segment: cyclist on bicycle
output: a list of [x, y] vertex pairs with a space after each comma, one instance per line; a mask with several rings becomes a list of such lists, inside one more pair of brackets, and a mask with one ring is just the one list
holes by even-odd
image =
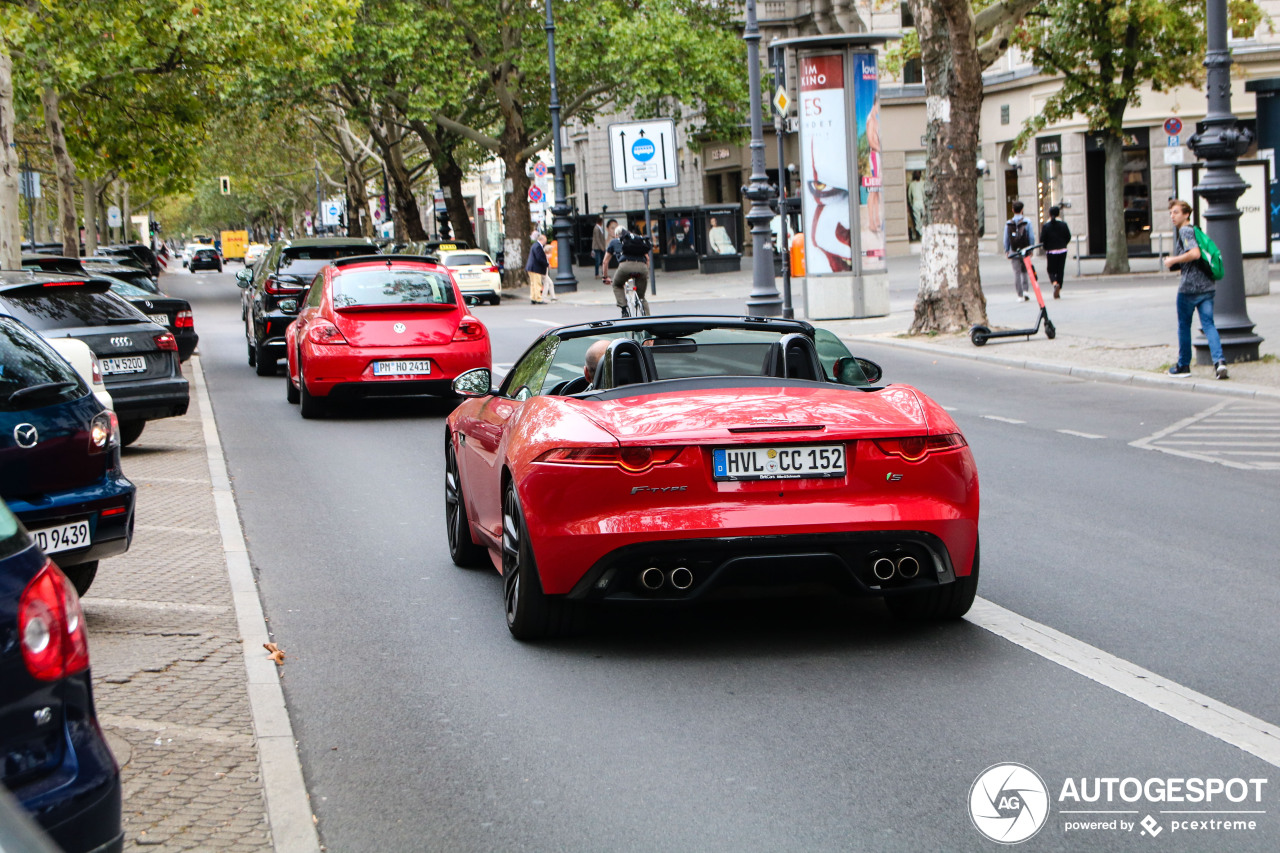
[[[606, 262], [603, 267], [605, 271], [602, 277], [603, 282], [612, 285], [616, 303], [623, 317], [629, 316], [626, 295], [626, 283], [631, 282], [635, 289], [643, 315], [647, 316], [649, 312], [646, 296], [649, 273], [649, 253], [652, 245], [645, 236], [631, 233], [624, 227], [619, 227], [606, 251]], [[620, 262], [611, 281], [608, 275], [609, 257], [619, 258]]]

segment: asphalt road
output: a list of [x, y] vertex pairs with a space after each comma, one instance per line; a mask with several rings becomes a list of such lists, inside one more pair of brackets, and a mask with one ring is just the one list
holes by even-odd
[[[204, 368], [271, 630], [289, 655], [283, 682], [322, 839], [332, 851], [443, 850], [992, 850], [970, 820], [969, 796], [976, 777], [992, 764], [1020, 761], [1047, 782], [1052, 813], [1026, 850], [1280, 850], [1280, 785], [1274, 765], [967, 621], [923, 628], [898, 626], [876, 602], [798, 601], [726, 605], [676, 613], [614, 613], [588, 636], [534, 645], [515, 643], [504, 628], [498, 573], [452, 566], [442, 523], [443, 405], [430, 401], [371, 403], [320, 421], [304, 421], [285, 400], [284, 378], [258, 378], [247, 364], [233, 265], [227, 274], [167, 275], [161, 285], [193, 302]], [[1279, 722], [1276, 566], [1280, 471], [1239, 469], [1132, 446], [1221, 402], [1202, 395], [1093, 383], [886, 348], [859, 350], [886, 367], [886, 380], [916, 384], [950, 409], [974, 448], [983, 487], [981, 598], [1272, 724]], [[1067, 777], [1263, 779], [1261, 802], [1075, 804], [1058, 798]], [[493, 333], [495, 362], [508, 365], [549, 324], [597, 318], [598, 310], [512, 302], [475, 309]], [[1072, 820], [1139, 821], [1152, 813], [1161, 832], [1065, 829]], [[1170, 820], [1254, 819], [1253, 831], [1173, 830]], [[689, 312], [736, 312], [741, 300], [682, 304]], [[1174, 810], [1251, 810], [1251, 815], [1171, 815]], [[1068, 810], [1120, 810], [1125, 814], [1075, 815]]]

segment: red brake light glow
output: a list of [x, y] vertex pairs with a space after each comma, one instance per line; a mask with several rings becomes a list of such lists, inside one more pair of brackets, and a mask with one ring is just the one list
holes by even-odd
[[55, 681], [85, 670], [89, 665], [89, 656], [83, 616], [78, 596], [69, 580], [49, 560], [26, 587], [19, 601], [18, 621], [22, 655], [28, 671], [34, 678], [44, 681]]
[[314, 343], [322, 345], [344, 345], [348, 343], [339, 329], [331, 322], [324, 320], [318, 320], [307, 330], [307, 338]]
[[670, 463], [678, 457], [683, 448], [677, 447], [585, 447], [581, 448], [563, 448], [547, 451], [536, 461], [559, 464], [615, 466], [629, 473], [641, 473], [655, 466]]
[[483, 272], [490, 273], [499, 273], [499, 268], [495, 265], [490, 265], [485, 268]]
[[468, 314], [462, 318], [452, 340], [455, 342], [463, 342], [476, 341], [484, 339], [486, 332], [485, 328], [481, 322]]
[[279, 280], [274, 276], [268, 276], [264, 284], [264, 288], [267, 293], [274, 295], [295, 294], [305, 288], [305, 285], [286, 283]]
[[887, 439], [876, 439], [874, 442], [881, 452], [887, 455], [897, 456], [908, 462], [920, 461], [932, 453], [945, 451], [967, 446], [965, 439], [959, 433], [933, 436], [915, 436]]
[[176, 314], [175, 324], [175, 328], [194, 328], [193, 312], [189, 310], [181, 310]]
[[171, 332], [167, 332], [155, 336], [154, 339], [157, 346], [161, 351], [167, 351], [178, 352], [178, 347], [175, 338]]
[[78, 281], [60, 281], [56, 282], [47, 282], [43, 283], [43, 287], [65, 287], [70, 286], [72, 287], [82, 285], [86, 282]]

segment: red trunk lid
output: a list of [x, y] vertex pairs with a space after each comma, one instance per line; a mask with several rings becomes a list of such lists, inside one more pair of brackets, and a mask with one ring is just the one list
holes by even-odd
[[451, 341], [461, 318], [462, 309], [456, 305], [387, 307], [383, 306], [355, 307], [334, 311], [335, 323], [350, 345], [358, 347], [388, 347], [443, 346]]

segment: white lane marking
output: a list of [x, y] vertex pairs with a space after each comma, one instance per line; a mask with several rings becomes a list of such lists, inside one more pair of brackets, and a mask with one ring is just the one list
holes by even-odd
[[1107, 436], [1065, 429], [1058, 429], [1057, 432], [1062, 434], [1089, 439], [1103, 439]]
[[552, 321], [533, 318], [525, 318], [526, 322], [528, 322], [549, 327], [557, 327], [565, 324], [553, 321]]
[[1033, 621], [979, 597], [966, 617], [969, 621], [1030, 651], [1211, 736], [1241, 749], [1280, 768], [1280, 727], [1239, 710], [1037, 622]]
[[1016, 425], [1025, 424], [1027, 421], [992, 415], [982, 415], [981, 417], [985, 419]]

